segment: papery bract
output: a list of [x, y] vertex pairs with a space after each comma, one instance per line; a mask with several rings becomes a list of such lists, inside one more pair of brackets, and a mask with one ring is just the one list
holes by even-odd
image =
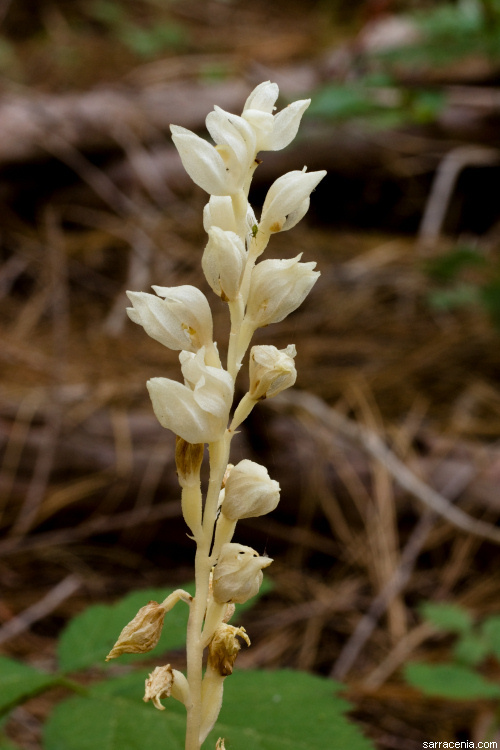
[[300, 306], [319, 276], [319, 272], [312, 270], [316, 267], [316, 262], [300, 263], [301, 253], [296, 258], [285, 260], [264, 260], [255, 266], [252, 273], [249, 297], [247, 306], [246, 319], [256, 328], [268, 325], [282, 320], [290, 313]]
[[189, 686], [186, 677], [176, 669], [172, 669], [170, 664], [159, 667], [156, 667], [145, 682], [145, 689], [144, 702], [152, 701], [154, 706], [160, 710], [165, 710], [165, 707], [160, 703], [160, 699], [169, 697], [171, 696], [182, 703], [187, 705], [189, 701]]
[[165, 615], [165, 609], [162, 605], [155, 601], [150, 601], [148, 604], [142, 607], [134, 618], [123, 628], [117, 641], [112, 649], [106, 657], [106, 662], [123, 654], [142, 654], [151, 651], [157, 644], [160, 638], [163, 626]]
[[126, 292], [133, 305], [132, 309], [127, 307], [127, 313], [132, 321], [143, 326], [148, 335], [173, 350], [186, 350], [195, 352], [203, 346], [210, 346], [212, 342], [213, 328], [211, 311], [208, 301], [203, 293], [194, 286], [185, 285], [177, 287], [166, 287], [152, 286], [158, 296], [140, 292]]

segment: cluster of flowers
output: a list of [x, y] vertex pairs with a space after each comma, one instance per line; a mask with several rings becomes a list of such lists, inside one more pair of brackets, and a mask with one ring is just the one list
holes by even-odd
[[[230, 673], [239, 648], [238, 637], [250, 643], [244, 629], [227, 625], [236, 604], [244, 602], [259, 591], [263, 568], [272, 562], [250, 548], [231, 542], [237, 520], [266, 514], [278, 505], [280, 491], [278, 483], [270, 478], [266, 468], [246, 459], [233, 466], [228, 463], [230, 442], [235, 431], [259, 400], [270, 398], [294, 384], [296, 377], [294, 344], [280, 350], [273, 346], [252, 346], [249, 358], [249, 389], [230, 416], [234, 395], [234, 383], [256, 329], [282, 320], [302, 303], [319, 276], [313, 263], [301, 263], [301, 254], [292, 259], [258, 261], [272, 234], [292, 229], [308, 211], [310, 195], [326, 172], [291, 171], [276, 180], [267, 193], [259, 222], [248, 201], [249, 186], [261, 151], [282, 149], [292, 141], [310, 100], [296, 101], [274, 116], [278, 85], [267, 81], [257, 86], [247, 99], [241, 117], [216, 108], [205, 121], [215, 146], [183, 127], [171, 126], [172, 136], [184, 166], [194, 182], [211, 195], [202, 215], [208, 239], [202, 258], [202, 269], [212, 290], [228, 305], [231, 321], [226, 369], [222, 365], [213, 334], [212, 312], [206, 296], [194, 286], [152, 287], [156, 294], [127, 292], [132, 305], [127, 311], [132, 321], [142, 326], [152, 338], [178, 352], [184, 383], [161, 377], [152, 378], [147, 384], [155, 413], [161, 425], [176, 433], [176, 465], [182, 492], [182, 513], [198, 546], [195, 597], [178, 590], [161, 604], [150, 602], [123, 631], [108, 659], [125, 652], [148, 651], [158, 643], [165, 613], [180, 599], [190, 605], [187, 678], [169, 665], [157, 668], [146, 683], [146, 698], [162, 709], [160, 698], [170, 695], [182, 701], [188, 710], [187, 749], [199, 748], [216, 720], [220, 709], [223, 681]], [[209, 444], [211, 481], [205, 502], [200, 495], [200, 471], [205, 444]], [[209, 649], [208, 666], [201, 681], [201, 660], [205, 646]], [[199, 667], [194, 664], [194, 652], [200, 660]]]

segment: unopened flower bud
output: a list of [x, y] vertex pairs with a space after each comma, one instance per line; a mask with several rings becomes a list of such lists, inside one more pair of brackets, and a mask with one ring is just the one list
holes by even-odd
[[309, 292], [319, 276], [319, 272], [312, 270], [316, 267], [316, 262], [300, 263], [301, 254], [292, 259], [282, 260], [264, 260], [255, 266], [252, 273], [246, 316], [248, 321], [255, 328], [262, 327], [273, 323], [282, 321], [287, 315], [299, 307]]
[[148, 604], [141, 608], [133, 620], [124, 627], [118, 639], [113, 648], [106, 657], [106, 662], [125, 653], [137, 654], [150, 652], [157, 644], [161, 635], [165, 614], [165, 607], [154, 601], [150, 601]]
[[209, 645], [208, 652], [208, 666], [219, 674], [224, 677], [228, 676], [232, 674], [234, 663], [241, 647], [238, 637], [243, 639], [249, 647], [250, 645], [250, 640], [244, 628], [232, 626], [227, 624], [221, 624], [215, 632], [212, 640]]
[[225, 517], [233, 521], [245, 518], [255, 517], [267, 514], [276, 508], [280, 497], [280, 487], [278, 482], [269, 478], [267, 468], [245, 458], [232, 468], [226, 483], [225, 496], [222, 506], [222, 512]]
[[127, 308], [127, 313], [132, 321], [143, 326], [148, 335], [173, 350], [186, 350], [194, 353], [204, 346], [212, 347], [213, 326], [211, 311], [208, 301], [203, 293], [194, 286], [185, 285], [177, 287], [166, 287], [152, 286], [158, 296], [141, 292], [126, 292], [134, 307]]
[[222, 547], [213, 577], [213, 596], [215, 601], [219, 603], [233, 602], [238, 603], [243, 603], [258, 593], [263, 577], [262, 569], [271, 564], [272, 559], [265, 557], [260, 557], [256, 551], [246, 546], [235, 543], [226, 543]]
[[250, 382], [249, 393], [255, 400], [271, 398], [285, 389], [294, 385], [297, 375], [294, 360], [296, 349], [293, 344], [280, 351], [273, 345], [258, 345], [251, 348], [249, 364]]
[[173, 697], [186, 705], [189, 697], [189, 687], [185, 676], [177, 670], [171, 668], [170, 664], [160, 667], [156, 667], [145, 682], [145, 689], [144, 702], [152, 701], [153, 705], [160, 710], [165, 710], [165, 708], [160, 702], [161, 698]]
[[235, 233], [231, 231], [225, 231], [215, 226], [208, 230], [209, 240], [202, 257], [202, 266], [205, 276], [213, 291], [225, 301], [233, 301], [238, 294], [246, 259], [246, 252], [243, 240]]

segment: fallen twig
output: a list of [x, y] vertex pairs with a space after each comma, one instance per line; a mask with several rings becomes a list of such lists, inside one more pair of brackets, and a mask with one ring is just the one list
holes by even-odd
[[0, 630], [0, 645], [28, 630], [32, 624], [40, 620], [57, 608], [62, 602], [74, 593], [81, 585], [80, 579], [71, 573], [52, 589], [41, 599], [18, 615], [7, 622]]

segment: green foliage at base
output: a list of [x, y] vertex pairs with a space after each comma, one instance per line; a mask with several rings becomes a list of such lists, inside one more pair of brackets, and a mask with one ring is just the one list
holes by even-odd
[[437, 664], [423, 663], [412, 663], [407, 665], [404, 672], [407, 682], [428, 696], [455, 700], [500, 699], [500, 685], [484, 677], [477, 669], [490, 656], [500, 660], [500, 616], [496, 615], [487, 618], [476, 625], [471, 615], [464, 609], [454, 604], [429, 602], [422, 605], [420, 610], [424, 618], [439, 631], [456, 635], [456, 639], [452, 649], [452, 661]]
[[[341, 686], [329, 680], [289, 670], [270, 672], [256, 671], [236, 672], [226, 681], [223, 706], [219, 721], [206, 741], [207, 748], [214, 748], [217, 737], [225, 737], [226, 750], [250, 747], [256, 750], [322, 750], [326, 747], [332, 750], [371, 750], [372, 745], [345, 716], [350, 704], [336, 695]], [[165, 701], [166, 711], [160, 712], [141, 702], [143, 682], [135, 672], [122, 678], [106, 681], [91, 688], [88, 696], [71, 698], [58, 706], [47, 723], [44, 734], [44, 749], [49, 750], [92, 750], [98, 745], [101, 750], [143, 750], [145, 738], [151, 750], [167, 747], [171, 750], [182, 750], [184, 746], [185, 723], [183, 707], [174, 701]]]
[[292, 670], [280, 670], [272, 672], [254, 671], [236, 672], [226, 684], [223, 705], [219, 720], [207, 741], [207, 746], [213, 748], [218, 736], [225, 737], [226, 750], [239, 750], [250, 747], [256, 750], [344, 750], [368, 750], [373, 747], [370, 741], [363, 736], [358, 728], [346, 718], [345, 714], [350, 708], [349, 704], [337, 695], [342, 686], [331, 680]]
[[[0, 714], [7, 718], [11, 709], [43, 690], [62, 684], [76, 694], [58, 703], [45, 725], [43, 735], [43, 750], [144, 750], [145, 745], [151, 750], [183, 750], [185, 738], [185, 708], [173, 699], [164, 699], [165, 711], [160, 711], [143, 702], [144, 682], [154, 667], [144, 665], [144, 660], [184, 646], [188, 611], [181, 601], [166, 616], [163, 634], [156, 648], [147, 654], [128, 656], [106, 665], [104, 659], [123, 628], [149, 600], [162, 601], [174, 590], [170, 588], [134, 592], [114, 605], [94, 605], [72, 621], [61, 636], [57, 652], [60, 669], [56, 674], [47, 674], [11, 659], [0, 659]], [[236, 670], [225, 683], [223, 708], [219, 720], [204, 746], [213, 750], [218, 737], [226, 738], [226, 750], [314, 750], [345, 750], [372, 750], [372, 744], [346, 716], [350, 704], [337, 695], [342, 686], [330, 680], [295, 671], [240, 671]], [[100, 667], [100, 678], [90, 685], [77, 681], [77, 671]], [[0, 726], [0, 750], [19, 750], [2, 735]], [[126, 673], [116, 677], [116, 664], [122, 665]], [[268, 582], [260, 591], [260, 596], [271, 588]], [[237, 615], [254, 601], [237, 608]], [[183, 589], [193, 592], [193, 585], [186, 585]]]
[[43, 672], [16, 661], [4, 657], [0, 657], [0, 717], [11, 707], [23, 702], [32, 696], [47, 689], [57, 683], [57, 677]]

